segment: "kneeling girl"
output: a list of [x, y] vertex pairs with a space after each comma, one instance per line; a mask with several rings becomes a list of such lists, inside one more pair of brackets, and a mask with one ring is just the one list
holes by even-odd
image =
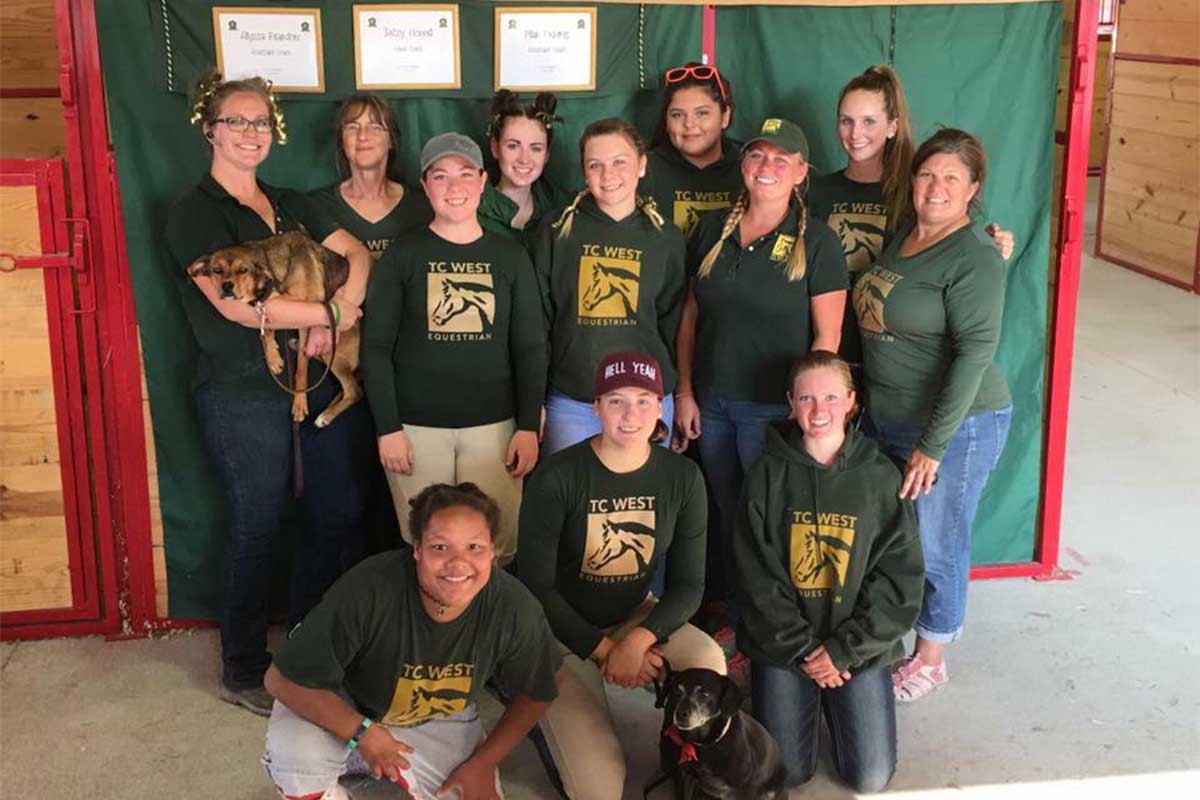
[[901, 641], [920, 609], [925, 571], [913, 503], [898, 499], [900, 473], [873, 441], [845, 427], [856, 406], [848, 364], [830, 352], [813, 351], [793, 366], [788, 397], [792, 417], [769, 429], [765, 455], [748, 473], [732, 547], [743, 609], [737, 634], [739, 648], [751, 658], [753, 712], [778, 741], [789, 768], [789, 786], [805, 783], [815, 772], [821, 711], [830, 726], [836, 770], [857, 792], [879, 791], [889, 783], [896, 764], [896, 727], [890, 663], [903, 653]]
[[[724, 653], [710, 637], [686, 622], [697, 610], [702, 598], [707, 502], [702, 479], [696, 464], [651, 441], [668, 433], [662, 419], [662, 372], [657, 360], [635, 351], [606, 355], [596, 371], [594, 410], [602, 432], [548, 458], [530, 480], [521, 512], [518, 574], [542, 604], [569, 667], [560, 673], [559, 696], [541, 723], [570, 799], [621, 797], [626, 763], [606, 703], [604, 681], [628, 687], [646, 685], [657, 675], [666, 657], [675, 669], [703, 667], [725, 673]], [[659, 600], [647, 591], [661, 562], [665, 562], [665, 590]]]

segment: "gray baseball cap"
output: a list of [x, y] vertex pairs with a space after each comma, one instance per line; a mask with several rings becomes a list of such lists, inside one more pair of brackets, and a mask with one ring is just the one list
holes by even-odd
[[481, 149], [473, 140], [466, 136], [455, 132], [447, 132], [435, 136], [428, 140], [422, 149], [420, 159], [422, 173], [428, 170], [433, 163], [444, 156], [453, 155], [461, 157], [478, 169], [483, 169], [483, 159]]

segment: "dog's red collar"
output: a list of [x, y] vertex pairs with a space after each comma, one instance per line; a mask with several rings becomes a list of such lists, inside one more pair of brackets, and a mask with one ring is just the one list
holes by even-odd
[[[673, 722], [663, 730], [663, 735], [680, 748], [680, 753], [678, 763], [680, 765], [690, 762], [699, 760], [697, 752], [697, 744], [684, 740], [677, 726]], [[732, 717], [730, 717], [719, 735], [712, 742], [704, 743], [700, 746], [711, 746], [719, 742], [729, 731], [732, 721]]]

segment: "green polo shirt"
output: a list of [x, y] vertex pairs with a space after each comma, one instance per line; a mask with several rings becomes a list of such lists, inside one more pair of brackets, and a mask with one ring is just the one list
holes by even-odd
[[554, 454], [537, 467], [525, 490], [519, 523], [518, 574], [543, 605], [555, 636], [582, 659], [589, 656], [604, 635], [604, 629], [624, 621], [644, 600], [658, 565], [665, 559], [665, 592], [642, 626], [664, 641], [696, 612], [703, 595], [708, 500], [697, 464], [663, 447], [652, 447], [650, 457], [642, 467], [629, 473], [613, 473], [599, 460], [589, 438]]
[[[276, 214], [274, 233], [256, 212], [234, 198], [207, 173], [197, 185], [177, 200], [168, 211], [165, 239], [171, 255], [171, 278], [179, 285], [183, 308], [200, 350], [191, 388], [209, 385], [224, 394], [239, 396], [281, 395], [266, 366], [259, 330], [226, 320], [186, 275], [187, 268], [197, 259], [226, 247], [270, 237], [275, 233], [301, 230], [320, 243], [339, 228], [335, 221], [317, 209], [300, 193], [258, 182], [259, 187], [271, 202]], [[326, 367], [313, 358], [310, 362], [310, 386], [315, 384]], [[282, 353], [287, 353], [284, 332], [276, 332]]]
[[558, 189], [545, 178], [541, 178], [532, 185], [533, 211], [531, 218], [522, 229], [514, 228], [510, 223], [519, 210], [516, 203], [498, 190], [489, 182], [485, 186], [477, 214], [480, 224], [486, 229], [517, 242], [532, 252], [537, 229], [545, 215], [554, 209], [563, 207], [572, 199], [570, 195]]
[[552, 224], [562, 211], [547, 216], [539, 230], [534, 258], [551, 352], [549, 387], [571, 398], [585, 402], [592, 402], [596, 367], [607, 353], [631, 349], [653, 356], [661, 365], [664, 390], [670, 394], [676, 385], [675, 348], [685, 294], [684, 245], [682, 234], [668, 222], [658, 230], [640, 209], [619, 221], [611, 219], [589, 195], [578, 204], [570, 234], [562, 239]]
[[744, 186], [740, 168], [741, 145], [723, 137], [721, 158], [704, 168], [696, 167], [667, 140], [648, 154], [647, 173], [639, 184], [639, 191], [652, 197], [666, 220], [671, 221], [688, 237], [700, 217], [707, 213], [728, 208], [733, 205]]
[[373, 268], [364, 305], [362, 362], [367, 395], [380, 435], [401, 429], [404, 423], [441, 428], [463, 428], [489, 424], [515, 417], [519, 430], [538, 431], [546, 376], [546, 347], [535, 278], [526, 252], [519, 245], [488, 231], [471, 244], [456, 244], [443, 239], [426, 227], [401, 235]]
[[403, 233], [414, 228], [428, 225], [433, 219], [432, 209], [422, 189], [406, 186], [402, 198], [389, 213], [374, 223], [361, 216], [345, 199], [340, 190], [340, 182], [310, 192], [309, 198], [317, 208], [331, 218], [366, 246], [373, 258], [377, 260], [394, 240]]
[[899, 251], [912, 226], [899, 230], [876, 264], [859, 279], [852, 298], [863, 340], [865, 377], [872, 417], [923, 426], [924, 431], [916, 446], [929, 457], [940, 460], [965, 416], [996, 410], [1012, 403], [1004, 376], [993, 362], [1000, 336], [1005, 294], [1005, 263], [980, 223], [972, 223], [918, 254], [905, 258]]
[[462, 615], [449, 622], [436, 622], [423, 607], [411, 550], [407, 548], [378, 554], [356, 565], [333, 585], [322, 600], [291, 633], [274, 658], [274, 665], [286, 678], [304, 687], [347, 693], [358, 712], [376, 721], [395, 726], [411, 726], [464, 711], [479, 701], [488, 680], [495, 675], [509, 690], [540, 702], [550, 702], [558, 695], [554, 677], [562, 661], [540, 606], [517, 579], [494, 566], [489, 580]]
[[[787, 281], [785, 270], [797, 229], [797, 210], [795, 202], [777, 228], [743, 247], [735, 230], [725, 241], [708, 277], [692, 279], [698, 306], [692, 380], [697, 392], [722, 399], [771, 403], [786, 403], [787, 375], [792, 363], [810, 350], [812, 342], [811, 297], [847, 289], [845, 258], [837, 238], [828, 227], [810, 216], [805, 233], [806, 273], [799, 281]], [[702, 217], [688, 243], [688, 271], [694, 275], [708, 251], [718, 240], [729, 211]]]

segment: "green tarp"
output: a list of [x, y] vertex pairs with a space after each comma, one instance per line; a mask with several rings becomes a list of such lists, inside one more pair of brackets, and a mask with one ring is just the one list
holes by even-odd
[[[976, 132], [989, 151], [991, 169], [985, 194], [987, 216], [1016, 231], [1019, 246], [1010, 266], [1004, 335], [999, 358], [1011, 384], [1016, 406], [1008, 447], [984, 499], [976, 529], [975, 563], [1027, 562], [1033, 555], [1039, 489], [1053, 117], [1061, 18], [1060, 3], [948, 7], [860, 8], [722, 7], [717, 11], [718, 64], [734, 83], [738, 105], [732, 135], [742, 137], [765, 115], [790, 117], [808, 130], [817, 169], [837, 169], [843, 161], [834, 126], [836, 95], [842, 84], [869, 64], [887, 61], [890, 52], [904, 81], [920, 138], [942, 123]], [[210, 618], [215, 614], [224, 521], [219, 496], [206, 462], [188, 388], [195, 352], [161, 240], [166, 208], [207, 169], [207, 152], [197, 131], [189, 125], [185, 88], [212, 60], [211, 7], [209, 0], [97, 0], [101, 50], [157, 448], [171, 618]], [[556, 130], [549, 173], [565, 186], [579, 184], [577, 138], [588, 121], [605, 116], [625, 116], [649, 132], [657, 109], [656, 79], [664, 67], [699, 58], [701, 9], [696, 6], [600, 6], [598, 21], [598, 85], [595, 93], [564, 96], [559, 110], [566, 123]], [[332, 115], [337, 102], [353, 89], [352, 3], [312, 0], [303, 5], [322, 9], [327, 94], [284, 97], [290, 144], [275, 148], [261, 173], [268, 182], [308, 189], [334, 180]], [[492, 3], [461, 3], [465, 83], [461, 91], [431, 95], [396, 94], [406, 175], [415, 175], [419, 144], [433, 134], [453, 128], [483, 138], [486, 99], [491, 93]], [[287, 7], [292, 3], [259, 3], [236, 4]]]

